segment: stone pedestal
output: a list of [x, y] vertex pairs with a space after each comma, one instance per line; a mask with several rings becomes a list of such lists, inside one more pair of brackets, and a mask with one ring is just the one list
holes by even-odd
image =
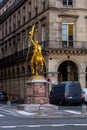
[[48, 90], [48, 86], [47, 82], [45, 78], [33, 78], [31, 79], [26, 82], [27, 86], [26, 87], [26, 103], [29, 104], [45, 104], [49, 103], [48, 93], [49, 91]]

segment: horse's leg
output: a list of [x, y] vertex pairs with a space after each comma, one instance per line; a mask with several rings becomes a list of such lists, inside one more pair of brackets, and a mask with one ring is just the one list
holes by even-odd
[[41, 72], [43, 72], [43, 68], [44, 64], [42, 60], [41, 65]]
[[38, 75], [38, 62], [36, 62], [36, 75]]

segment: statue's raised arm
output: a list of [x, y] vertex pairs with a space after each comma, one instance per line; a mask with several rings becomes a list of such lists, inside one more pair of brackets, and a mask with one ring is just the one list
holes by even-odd
[[31, 41], [33, 44], [34, 46], [35, 44], [35, 43], [33, 39], [34, 34], [35, 24], [34, 24], [31, 31], [29, 33], [29, 37]]

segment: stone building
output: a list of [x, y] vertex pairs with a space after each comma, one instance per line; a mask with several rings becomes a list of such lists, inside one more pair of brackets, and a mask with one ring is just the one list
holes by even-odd
[[[43, 50], [43, 54], [45, 58], [46, 63], [44, 75], [50, 81], [49, 86], [49, 90], [50, 92], [52, 82], [53, 83], [57, 83], [61, 81], [78, 81], [80, 82], [82, 87], [87, 87], [87, 31], [87, 0], [6, 0], [2, 6], [0, 6], [0, 91], [6, 91], [10, 98], [21, 99], [25, 99], [26, 94], [25, 90], [26, 86], [26, 81], [31, 75], [30, 61], [32, 54], [32, 45], [30, 45], [29, 35], [29, 31], [30, 31], [33, 24], [35, 24], [35, 34], [34, 39], [38, 38], [39, 43], [42, 45]], [[28, 50], [28, 44], [30, 47], [28, 57], [28, 61], [26, 61], [26, 58]]]

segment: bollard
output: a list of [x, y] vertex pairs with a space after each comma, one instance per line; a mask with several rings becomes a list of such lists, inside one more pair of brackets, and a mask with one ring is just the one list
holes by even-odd
[[86, 114], [86, 105], [84, 103], [82, 106], [82, 115], [85, 116]]
[[41, 105], [39, 106], [38, 115], [42, 115], [43, 113], [43, 106]]
[[7, 101], [7, 107], [10, 108], [11, 106], [11, 101], [9, 101], [11, 100]]

